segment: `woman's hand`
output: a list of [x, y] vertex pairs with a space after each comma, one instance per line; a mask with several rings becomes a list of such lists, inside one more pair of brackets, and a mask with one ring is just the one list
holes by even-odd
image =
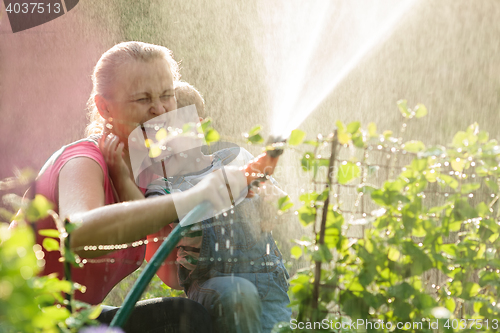
[[126, 178], [130, 178], [130, 171], [128, 167], [123, 158], [124, 156], [123, 147], [124, 149], [124, 144], [120, 142], [118, 136], [111, 133], [104, 133], [99, 143], [99, 147], [105, 160], [108, 167], [109, 173], [113, 181], [113, 182], [117, 183], [126, 179]]
[[209, 212], [202, 218], [205, 219], [228, 210], [241, 202], [247, 195], [248, 191], [244, 171], [234, 167], [227, 166], [211, 173], [190, 190], [178, 193], [174, 197], [174, 203], [179, 219], [182, 219], [189, 211], [202, 202], [210, 202], [213, 208], [213, 212]]

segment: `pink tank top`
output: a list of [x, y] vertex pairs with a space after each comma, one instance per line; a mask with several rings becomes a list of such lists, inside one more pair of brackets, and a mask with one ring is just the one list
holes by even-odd
[[[101, 303], [106, 296], [117, 283], [137, 269], [142, 264], [145, 254], [145, 245], [116, 251], [104, 256], [88, 260], [83, 268], [72, 268], [72, 280], [86, 287], [86, 292], [82, 293], [78, 291], [74, 294], [76, 299], [91, 304]], [[44, 196], [54, 204], [55, 209], [58, 213], [58, 174], [67, 161], [76, 157], [87, 157], [96, 161], [102, 168], [104, 176], [105, 206], [117, 202], [114, 195], [106, 164], [97, 144], [93, 139], [83, 139], [63, 147], [51, 156], [42, 169], [36, 180], [36, 193]], [[42, 275], [57, 273], [59, 278], [64, 278], [63, 265], [59, 261], [60, 253], [57, 251], [45, 252], [44, 258], [46, 262]], [[56, 229], [54, 221], [50, 217], [36, 222], [36, 230], [45, 229]], [[38, 244], [42, 244], [44, 237], [37, 233], [36, 240]]]

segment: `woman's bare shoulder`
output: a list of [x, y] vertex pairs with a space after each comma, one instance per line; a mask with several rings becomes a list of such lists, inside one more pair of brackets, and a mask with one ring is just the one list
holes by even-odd
[[104, 180], [104, 173], [100, 164], [95, 160], [88, 157], [80, 156], [71, 159], [61, 169], [58, 182], [58, 189], [59, 213], [64, 218], [73, 214], [82, 213], [105, 205]]

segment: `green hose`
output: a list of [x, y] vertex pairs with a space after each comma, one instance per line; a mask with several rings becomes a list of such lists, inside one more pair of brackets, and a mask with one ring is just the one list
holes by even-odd
[[[199, 221], [211, 207], [210, 202], [203, 202], [190, 211], [173, 230], [164, 241], [146, 266], [144, 270], [139, 277], [125, 299], [123, 304], [114, 317], [109, 327], [123, 327], [129, 317], [137, 302], [153, 277], [161, 265], [172, 251], [187, 231], [188, 232], [195, 222]], [[187, 226], [182, 228], [181, 224]]]

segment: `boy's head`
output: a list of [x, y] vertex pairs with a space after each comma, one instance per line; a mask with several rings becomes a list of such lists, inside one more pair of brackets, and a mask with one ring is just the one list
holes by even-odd
[[205, 112], [205, 103], [203, 98], [199, 91], [194, 87], [188, 83], [183, 81], [176, 81], [175, 84], [175, 94], [177, 101], [177, 108], [180, 108], [194, 104], [195, 104], [197, 111], [199, 117], [204, 118], [206, 117]]

